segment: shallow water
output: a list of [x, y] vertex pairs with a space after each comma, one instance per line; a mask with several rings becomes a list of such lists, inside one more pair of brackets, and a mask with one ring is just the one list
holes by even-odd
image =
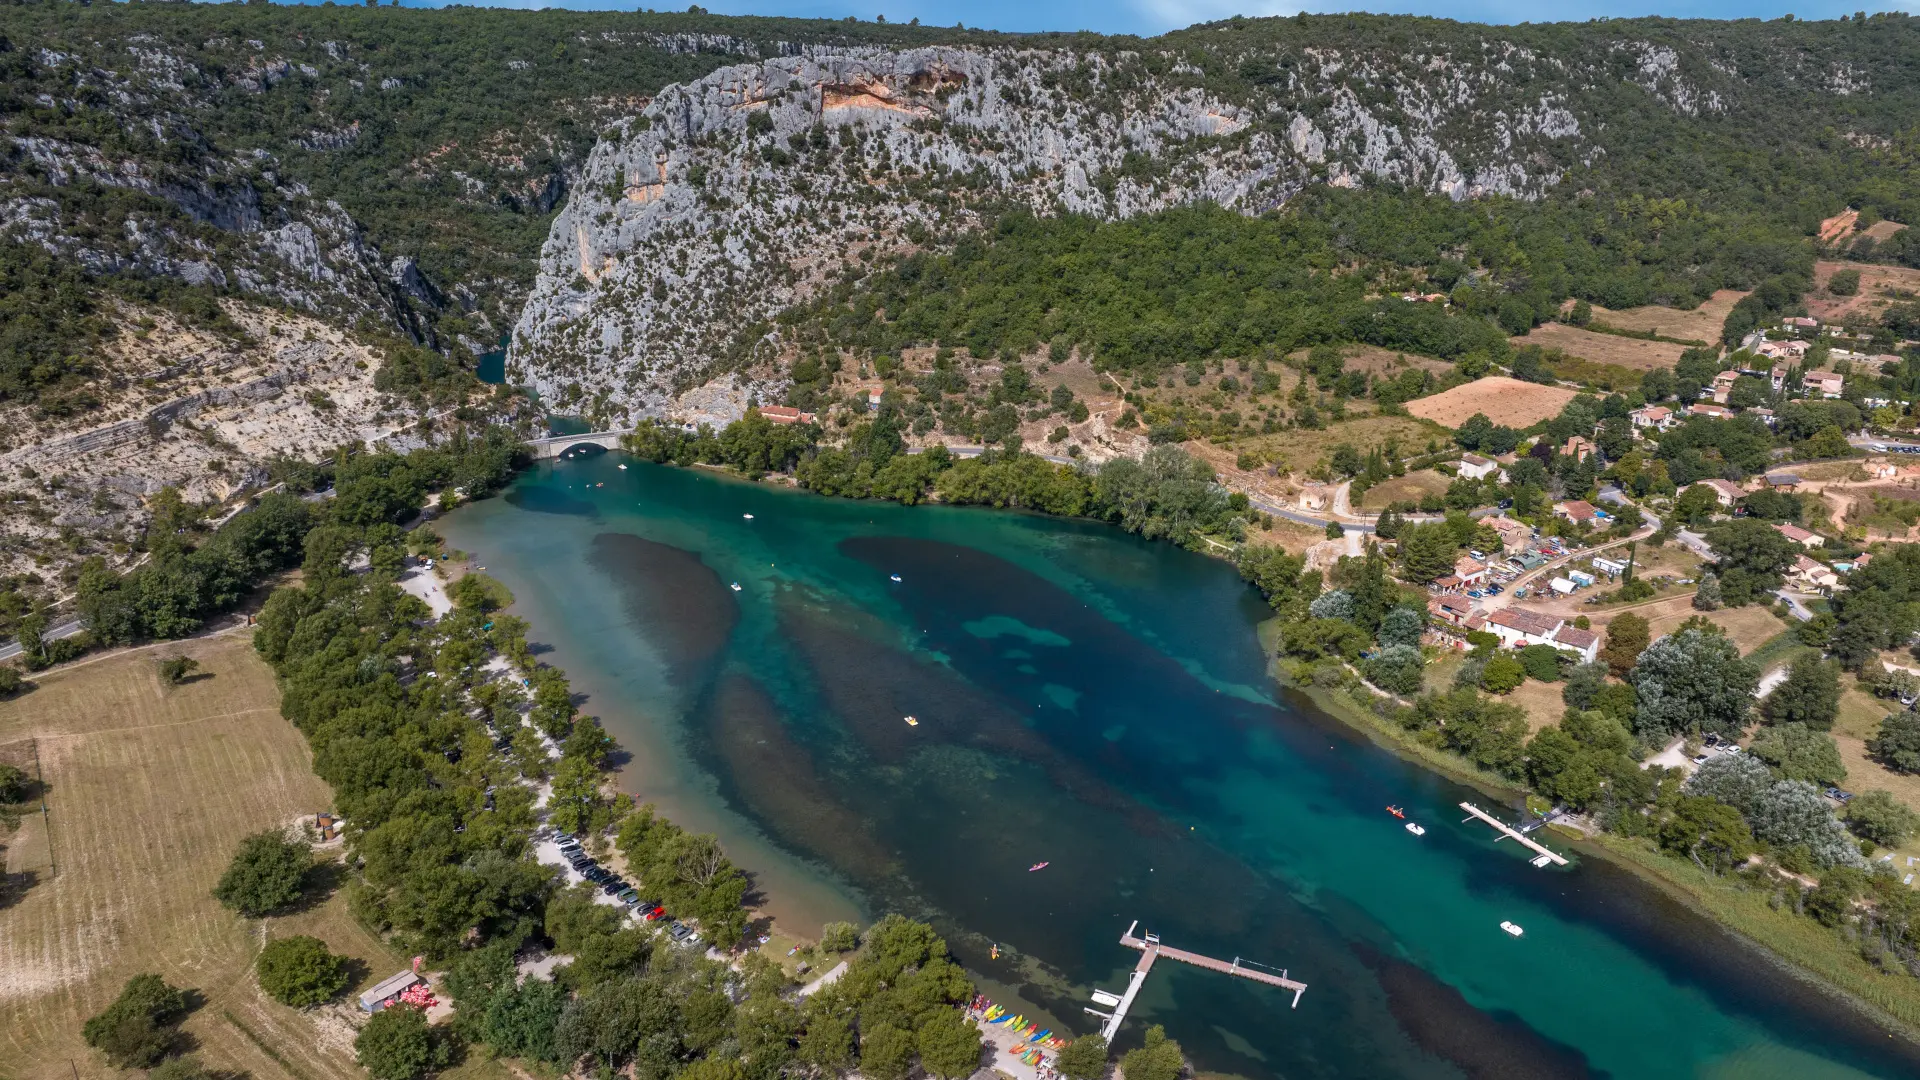
[[[1920, 1075], [1920, 1050], [1890, 1039], [1632, 876], [1590, 859], [1565, 870], [1536, 870], [1484, 826], [1461, 824], [1460, 800], [1489, 801], [1375, 747], [1267, 679], [1254, 628], [1269, 612], [1227, 565], [1093, 524], [990, 511], [833, 500], [605, 455], [547, 464], [522, 475], [504, 497], [457, 510], [443, 531], [513, 589], [523, 611], [629, 755], [622, 783], [690, 827], [718, 834], [781, 919], [806, 935], [826, 919], [899, 911], [933, 920], [983, 985], [1076, 1034], [1096, 1027], [1082, 1009], [1093, 986], [1120, 991], [1137, 956], [1116, 941], [1135, 918], [1172, 946], [1284, 968], [1311, 986], [1295, 1011], [1284, 991], [1164, 961], [1155, 968], [1119, 1042], [1162, 1022], [1202, 1070], [1258, 1078], [1309, 1076], [1851, 1077]], [[1382, 809], [1391, 802], [1428, 828], [1417, 840]], [[1503, 918], [1526, 927], [1517, 941], [1498, 929]]]

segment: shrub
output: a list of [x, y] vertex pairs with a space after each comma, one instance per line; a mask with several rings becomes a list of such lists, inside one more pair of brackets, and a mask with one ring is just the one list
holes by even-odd
[[1101, 1036], [1094, 1034], [1076, 1039], [1059, 1052], [1056, 1061], [1057, 1070], [1069, 1080], [1097, 1080], [1105, 1074], [1108, 1062], [1108, 1045]]
[[1542, 682], [1558, 681], [1561, 675], [1561, 667], [1564, 658], [1562, 652], [1549, 644], [1531, 644], [1519, 650], [1519, 659], [1529, 677]]
[[1909, 773], [1920, 772], [1920, 714], [1911, 711], [1885, 716], [1876, 735], [1866, 743], [1866, 749], [1877, 761], [1898, 772]]
[[1885, 790], [1873, 790], [1857, 796], [1848, 803], [1846, 824], [1854, 833], [1883, 847], [1893, 848], [1904, 842], [1920, 828], [1920, 816]]
[[244, 839], [231, 864], [212, 893], [224, 905], [246, 917], [260, 917], [285, 908], [300, 897], [305, 876], [312, 864], [311, 849], [305, 842], [288, 841], [280, 832], [271, 830], [252, 835]]
[[200, 666], [197, 660], [182, 656], [174, 656], [158, 661], [158, 671], [162, 681], [167, 687], [177, 686], [185, 682]]
[[393, 1005], [374, 1015], [355, 1038], [355, 1049], [358, 1060], [374, 1080], [415, 1080], [446, 1064], [449, 1058], [449, 1048], [430, 1031], [423, 1010], [407, 1005]]
[[0, 763], [0, 804], [18, 803], [26, 800], [29, 790], [27, 774], [20, 768], [10, 764]]
[[118, 999], [102, 1013], [86, 1021], [82, 1030], [84, 1041], [102, 1053], [114, 1068], [151, 1068], [174, 1050], [178, 1034], [174, 1028], [189, 1009], [187, 994], [165, 983], [158, 975], [146, 974], [130, 978]]
[[330, 1000], [346, 986], [349, 977], [343, 958], [333, 955], [319, 939], [302, 935], [272, 941], [263, 950], [256, 963], [256, 969], [262, 988], [277, 1001], [293, 1007], [315, 1005]]
[[826, 924], [823, 928], [820, 943], [821, 950], [833, 953], [845, 953], [857, 948], [859, 944], [859, 933], [856, 925], [848, 922], [834, 922]]
[[28, 685], [19, 669], [10, 665], [0, 664], [0, 699], [7, 698], [18, 692], [24, 687]]
[[1527, 671], [1521, 661], [1510, 653], [1503, 651], [1488, 659], [1481, 673], [1481, 685], [1487, 692], [1504, 695], [1511, 692], [1525, 681]]

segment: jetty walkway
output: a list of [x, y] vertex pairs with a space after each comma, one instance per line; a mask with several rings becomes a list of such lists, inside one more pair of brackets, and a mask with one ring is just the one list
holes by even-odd
[[1472, 804], [1468, 802], [1461, 802], [1460, 807], [1468, 812], [1470, 818], [1476, 818], [1490, 825], [1503, 834], [1502, 838], [1510, 837], [1537, 853], [1541, 857], [1554, 864], [1563, 866], [1568, 864], [1568, 860]]
[[1288, 978], [1284, 969], [1277, 974], [1237, 957], [1231, 963], [1185, 950], [1164, 946], [1155, 934], [1135, 935], [1139, 920], [1135, 920], [1120, 938], [1121, 945], [1141, 951], [1142, 955], [1134, 970], [1130, 973], [1127, 989], [1114, 1001], [1114, 995], [1096, 991], [1096, 1000], [1115, 1007], [1110, 1015], [1090, 1008], [1085, 1010], [1104, 1019], [1100, 1034], [1110, 1045], [1157, 959], [1161, 957], [1294, 991], [1293, 1007], [1297, 1008], [1301, 995], [1307, 987], [1304, 983]]

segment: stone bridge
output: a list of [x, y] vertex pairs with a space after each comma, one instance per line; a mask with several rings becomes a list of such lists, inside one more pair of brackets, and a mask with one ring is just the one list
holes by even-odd
[[535, 460], [561, 457], [574, 447], [590, 445], [609, 450], [619, 449], [622, 439], [630, 431], [605, 431], [562, 436], [554, 436], [528, 441]]

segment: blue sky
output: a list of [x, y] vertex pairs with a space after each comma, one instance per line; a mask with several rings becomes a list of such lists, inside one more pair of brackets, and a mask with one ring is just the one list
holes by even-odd
[[[1857, 11], [1904, 10], [1920, 13], [1920, 0], [1819, 0], [1563, 0], [1554, 4], [1530, 0], [1283, 0], [923, 0], [704, 0], [703, 6], [716, 13], [872, 19], [881, 14], [893, 22], [918, 18], [924, 23], [1022, 31], [1083, 29], [1112, 33], [1152, 34], [1234, 15], [1290, 15], [1302, 10], [1321, 12], [1358, 10], [1433, 15], [1463, 20], [1501, 23], [1657, 15], [1690, 18], [1776, 18], [1789, 12], [1801, 18], [1832, 18]], [[686, 0], [477, 0], [463, 2], [530, 8], [555, 6], [631, 10], [637, 7], [683, 10]], [[438, 6], [429, 0], [401, 0], [409, 6]]]

